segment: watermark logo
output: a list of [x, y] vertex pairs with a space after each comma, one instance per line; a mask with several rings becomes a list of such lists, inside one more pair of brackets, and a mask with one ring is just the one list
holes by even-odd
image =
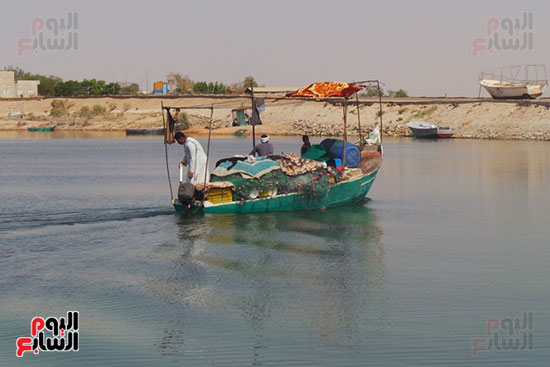
[[[31, 337], [21, 337], [17, 339], [16, 344], [17, 348], [16, 353], [17, 357], [22, 357], [25, 352], [32, 352], [37, 355], [41, 351], [48, 351], [67, 352], [72, 351], [77, 352], [79, 349], [79, 327], [78, 322], [79, 315], [78, 311], [69, 311], [66, 318], [61, 316], [61, 318], [49, 317], [45, 319], [41, 317], [34, 317], [31, 322]], [[50, 337], [45, 336], [47, 332], [53, 336]]]
[[524, 12], [522, 18], [504, 18], [500, 19], [493, 17], [487, 21], [486, 30], [486, 37], [473, 39], [472, 44], [472, 55], [475, 56], [482, 51], [488, 51], [492, 53], [496, 51], [518, 51], [533, 50], [533, 12], [528, 13]]
[[508, 318], [499, 319], [495, 318], [488, 319], [486, 323], [486, 337], [476, 338], [472, 339], [472, 356], [475, 357], [482, 351], [492, 352], [497, 351], [530, 351], [534, 350], [534, 312], [523, 312], [522, 317], [514, 319]]
[[45, 20], [42, 18], [36, 18], [31, 22], [32, 37], [19, 38], [17, 41], [17, 56], [22, 56], [24, 52], [31, 51], [36, 55], [41, 51], [65, 51], [73, 49], [78, 50], [78, 12], [69, 12], [67, 19], [63, 18], [58, 19], [54, 18], [49, 18]]

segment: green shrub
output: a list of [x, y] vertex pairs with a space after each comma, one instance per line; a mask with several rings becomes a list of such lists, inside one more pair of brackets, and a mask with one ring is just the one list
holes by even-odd
[[87, 106], [82, 106], [79, 111], [78, 114], [78, 116], [83, 118], [87, 118], [91, 117], [91, 112], [89, 107]]
[[94, 116], [102, 115], [106, 113], [106, 111], [105, 107], [97, 104], [92, 106], [91, 114]]
[[398, 110], [398, 114], [400, 114], [400, 115], [408, 110], [406, 109], [408, 108], [402, 108]]
[[432, 106], [432, 107], [415, 112], [408, 118], [408, 121], [410, 121], [414, 119], [421, 119], [426, 117], [430, 115], [437, 110], [437, 106], [436, 105]]
[[190, 122], [189, 122], [187, 114], [183, 111], [181, 111], [178, 116], [177, 121], [176, 120], [178, 130], [185, 130], [190, 128]]
[[394, 97], [408, 97], [408, 95], [407, 91], [403, 90], [404, 89], [399, 89], [399, 90], [395, 92]]
[[51, 105], [50, 116], [55, 117], [60, 117], [68, 115], [68, 107], [69, 109], [68, 103], [62, 100], [55, 99], [49, 104]]

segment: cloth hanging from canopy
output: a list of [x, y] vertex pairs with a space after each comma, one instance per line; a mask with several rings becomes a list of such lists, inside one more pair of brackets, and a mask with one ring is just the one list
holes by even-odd
[[317, 98], [340, 97], [348, 97], [353, 94], [365, 88], [365, 86], [350, 83], [338, 82], [316, 82], [318, 83], [313, 83], [301, 88], [295, 92], [287, 94], [286, 97], [313, 97]]
[[175, 128], [177, 116], [179, 113], [179, 109], [176, 109], [176, 118], [173, 117], [170, 112], [170, 109], [166, 109], [167, 117], [168, 122], [166, 128], [165, 126], [164, 136], [165, 142], [168, 144], [173, 144], [175, 141], [174, 137], [175, 133]]
[[253, 107], [251, 117], [249, 121], [250, 126], [251, 125], [261, 125], [262, 123], [261, 119], [260, 118], [260, 113], [264, 111], [265, 109], [265, 103], [263, 98], [258, 98], [253, 101]]

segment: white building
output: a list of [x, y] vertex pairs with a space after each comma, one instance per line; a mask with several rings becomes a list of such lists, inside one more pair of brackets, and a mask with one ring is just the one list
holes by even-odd
[[15, 81], [15, 71], [0, 71], [0, 98], [34, 97], [38, 95], [38, 85], [41, 83], [37, 80], [23, 80]]

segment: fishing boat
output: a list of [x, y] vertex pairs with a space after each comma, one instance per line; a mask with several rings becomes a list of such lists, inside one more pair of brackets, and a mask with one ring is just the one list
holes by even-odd
[[230, 135], [238, 137], [242, 137], [247, 131], [247, 129], [240, 129], [235, 131]]
[[420, 121], [411, 121], [405, 125], [410, 129], [412, 133], [415, 138], [438, 138], [438, 126], [428, 122]]
[[534, 65], [521, 65], [502, 68], [490, 73], [482, 72], [479, 77], [480, 88], [482, 87], [495, 99], [533, 99], [542, 95], [548, 83], [546, 72], [545, 65]]
[[[358, 92], [370, 84], [375, 84], [379, 89], [379, 82], [374, 80], [354, 83], [326, 82], [314, 83], [286, 95], [288, 99], [311, 100], [343, 106], [344, 133], [342, 139], [332, 139], [327, 147], [325, 159], [314, 160], [300, 158], [295, 155], [270, 155], [266, 157], [230, 157], [217, 162], [216, 168], [204, 183], [193, 185], [183, 182], [183, 172], [180, 168], [180, 182], [177, 198], [173, 194], [167, 157], [167, 170], [173, 205], [177, 213], [198, 214], [253, 213], [279, 211], [322, 210], [331, 207], [343, 205], [356, 204], [364, 200], [375, 180], [382, 162], [382, 141], [380, 133], [383, 113], [379, 113], [380, 125], [367, 136], [359, 135], [359, 140], [354, 144], [348, 142], [347, 131], [347, 107], [355, 105], [359, 132], [361, 131], [360, 122]], [[210, 108], [213, 116], [213, 106], [178, 107], [162, 105], [163, 117], [165, 129], [165, 149], [173, 140], [175, 119], [171, 113], [186, 108]], [[256, 108], [253, 89], [251, 93], [252, 111]], [[208, 138], [207, 163], [210, 155], [210, 133]], [[253, 146], [255, 143], [255, 125], [252, 125]], [[341, 167], [332, 166], [331, 161], [340, 161]], [[380, 110], [382, 109], [381, 97], [379, 98]]]
[[52, 132], [57, 127], [55, 126], [47, 126], [43, 127], [28, 127], [27, 129], [28, 131], [37, 132]]
[[163, 135], [166, 129], [162, 128], [158, 128], [160, 129], [126, 129], [125, 131], [126, 135]]

